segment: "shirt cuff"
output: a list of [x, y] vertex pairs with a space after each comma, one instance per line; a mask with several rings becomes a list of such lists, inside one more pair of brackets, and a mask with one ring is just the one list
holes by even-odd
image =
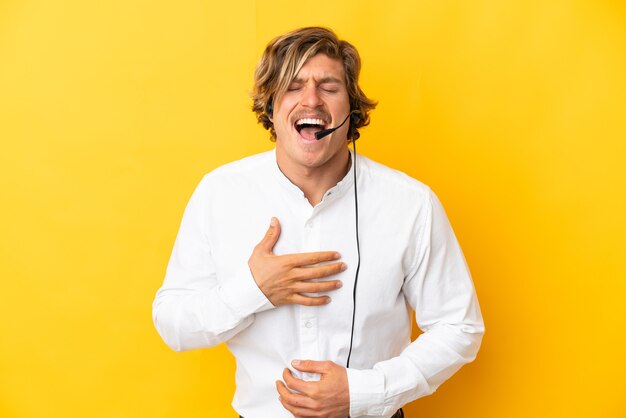
[[348, 368], [347, 373], [350, 396], [350, 417], [356, 417], [366, 415], [381, 416], [384, 412], [384, 399], [385, 383], [384, 374], [380, 371], [372, 369], [366, 370], [359, 370]]
[[267, 298], [257, 285], [247, 265], [233, 276], [229, 278], [221, 284], [220, 288], [223, 301], [232, 309], [234, 313], [243, 318], [252, 314], [274, 308], [273, 304]]

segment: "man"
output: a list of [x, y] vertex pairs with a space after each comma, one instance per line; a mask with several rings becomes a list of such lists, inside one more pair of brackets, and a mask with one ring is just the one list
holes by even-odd
[[[297, 30], [277, 38], [268, 45], [256, 69], [252, 108], [277, 143], [274, 150], [223, 166], [204, 177], [187, 206], [162, 288], [158, 291], [153, 308], [154, 321], [161, 336], [176, 351], [227, 344], [237, 361], [236, 386], [233, 408], [245, 418], [401, 416], [402, 405], [430, 393], [477, 353], [484, 329], [473, 285], [460, 249], [439, 201], [425, 185], [403, 174], [349, 152], [348, 142], [359, 137], [358, 129], [369, 123], [369, 112], [376, 106], [358, 87], [360, 59], [356, 49], [327, 29], [314, 27]], [[410, 308], [424, 333], [414, 343], [410, 341]], [[340, 127], [319, 141], [314, 134], [334, 127]]]

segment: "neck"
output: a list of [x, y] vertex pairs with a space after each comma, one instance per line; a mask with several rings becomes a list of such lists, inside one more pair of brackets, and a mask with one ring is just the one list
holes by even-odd
[[276, 153], [278, 166], [284, 175], [294, 184], [302, 190], [305, 196], [311, 205], [315, 206], [320, 203], [325, 193], [343, 179], [350, 169], [351, 163], [350, 155], [347, 146], [345, 151], [334, 156], [331, 160], [320, 166], [312, 167], [299, 164], [294, 164], [288, 159], [284, 157], [278, 148]]

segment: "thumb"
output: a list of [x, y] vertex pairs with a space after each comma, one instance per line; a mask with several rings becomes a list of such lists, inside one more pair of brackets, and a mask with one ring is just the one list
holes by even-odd
[[275, 245], [280, 235], [281, 229], [279, 221], [276, 217], [272, 217], [270, 225], [265, 235], [261, 241], [258, 246], [263, 250], [268, 253], [272, 253], [273, 248]]

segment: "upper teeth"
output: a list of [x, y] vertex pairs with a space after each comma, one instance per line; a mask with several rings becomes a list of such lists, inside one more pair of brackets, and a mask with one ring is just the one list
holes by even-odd
[[319, 119], [308, 118], [304, 118], [297, 121], [297, 125], [307, 124], [312, 125], [324, 125], [324, 124], [323, 120]]

